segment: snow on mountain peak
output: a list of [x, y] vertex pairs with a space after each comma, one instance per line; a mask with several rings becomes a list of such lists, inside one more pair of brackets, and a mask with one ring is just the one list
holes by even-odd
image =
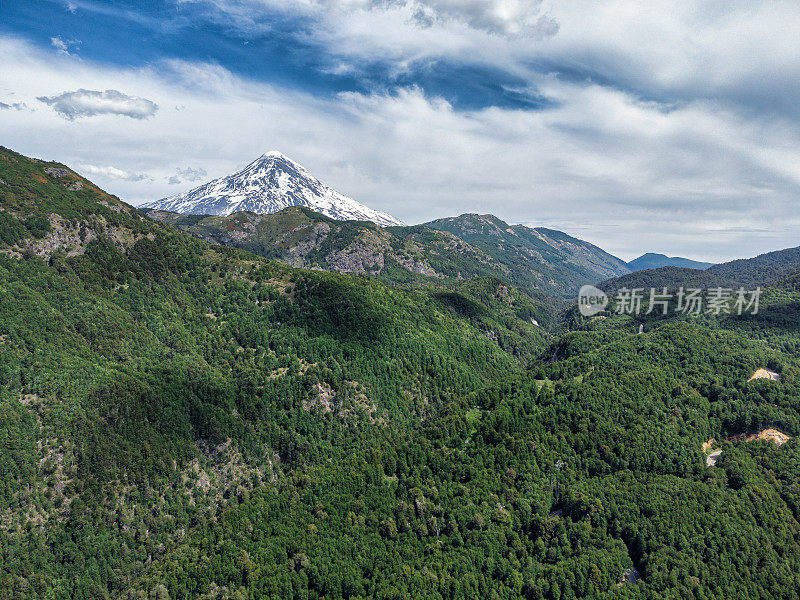
[[262, 154], [261, 158], [279, 158], [291, 161], [287, 156], [279, 151], [275, 150], [271, 150]]
[[186, 214], [209, 214], [226, 216], [236, 212], [247, 211], [263, 214], [272, 214], [290, 206], [305, 206], [332, 218], [342, 220], [368, 220], [382, 226], [402, 225], [401, 221], [387, 214], [372, 209], [326, 186], [314, 177], [303, 167], [280, 152], [272, 150], [266, 153], [240, 170], [228, 176], [217, 179], [180, 194], [142, 205], [143, 208], [152, 208]]

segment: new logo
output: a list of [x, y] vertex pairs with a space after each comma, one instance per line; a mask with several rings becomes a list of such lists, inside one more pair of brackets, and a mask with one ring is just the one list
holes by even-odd
[[609, 302], [609, 299], [605, 292], [592, 285], [585, 285], [579, 290], [578, 305], [580, 314], [587, 317], [593, 316], [605, 310]]

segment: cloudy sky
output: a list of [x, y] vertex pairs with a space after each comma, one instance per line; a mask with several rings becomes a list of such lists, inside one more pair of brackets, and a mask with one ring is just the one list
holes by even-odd
[[467, 212], [490, 212], [510, 222], [557, 228], [595, 243], [627, 260], [649, 250], [715, 261], [800, 245], [800, 1], [768, 1], [414, 0], [54, 0], [0, 1], [0, 143], [24, 154], [66, 163], [132, 205], [170, 195], [235, 170], [268, 150], [281, 150], [339, 191], [410, 223]]

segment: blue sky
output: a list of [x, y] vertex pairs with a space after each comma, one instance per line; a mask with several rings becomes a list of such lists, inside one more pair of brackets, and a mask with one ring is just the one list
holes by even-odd
[[168, 58], [219, 65], [239, 76], [329, 97], [342, 92], [367, 92], [386, 91], [399, 86], [418, 86], [431, 95], [443, 97], [457, 109], [478, 109], [490, 106], [528, 109], [543, 105], [544, 99], [526, 90], [526, 79], [498, 66], [479, 61], [430, 57], [420, 59], [398, 73], [392, 61], [362, 57], [343, 71], [337, 71], [343, 60], [322, 41], [314, 38], [317, 18], [306, 13], [282, 10], [267, 3], [249, 9], [253, 23], [230, 20], [219, 5], [211, 2], [127, 1], [113, 2], [47, 0], [3, 4], [2, 34], [20, 34], [42, 47], [52, 46], [54, 36], [66, 45], [66, 50], [85, 59], [119, 66], [140, 67]]
[[176, 193], [229, 172], [272, 148], [288, 154], [328, 184], [362, 202], [412, 223], [464, 212], [491, 212], [509, 221], [557, 228], [598, 244], [626, 259], [650, 250], [717, 261], [800, 244], [800, 220], [795, 209], [800, 187], [800, 109], [795, 97], [800, 85], [800, 5], [796, 2], [676, 2], [489, 0], [180, 0], [112, 2], [49, 0], [14, 2], [0, 0], [0, 142], [26, 154], [65, 162], [133, 204]]

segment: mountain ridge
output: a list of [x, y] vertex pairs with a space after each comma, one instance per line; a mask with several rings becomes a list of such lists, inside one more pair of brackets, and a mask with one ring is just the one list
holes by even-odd
[[755, 257], [739, 259], [723, 263], [715, 264], [705, 269], [696, 269], [671, 265], [637, 270], [625, 275], [609, 279], [597, 285], [608, 292], [622, 287], [631, 288], [661, 288], [696, 287], [715, 288], [719, 287], [737, 289], [741, 287], [750, 288], [771, 286], [783, 281], [794, 281], [800, 271], [800, 246], [763, 253]]
[[[454, 217], [450, 217], [434, 220], [423, 225], [452, 233], [496, 259], [501, 256], [514, 276], [517, 285], [545, 289], [562, 296], [571, 296], [583, 285], [626, 274], [630, 272], [625, 262], [590, 243], [562, 232], [542, 227], [532, 228], [522, 225], [511, 225], [492, 215], [481, 215], [474, 213], [467, 213]], [[533, 264], [539, 268], [532, 269]]]
[[[173, 213], [143, 209], [151, 218], [172, 224], [205, 240], [246, 249], [260, 255], [280, 260], [296, 267], [317, 268], [343, 273], [372, 275], [396, 284], [428, 283], [447, 284], [480, 276], [497, 277], [530, 292], [535, 291], [558, 297], [573, 295], [584, 283], [601, 281], [609, 275], [628, 272], [623, 262], [588, 243], [559, 232], [543, 228], [535, 230], [519, 225], [511, 226], [492, 215], [463, 215], [446, 219], [447, 223], [465, 223], [464, 227], [429, 224], [380, 228], [370, 222], [334, 221], [305, 207], [291, 207], [270, 215], [258, 215], [242, 212], [227, 216], [181, 216]], [[468, 233], [477, 227], [483, 228], [476, 238]], [[508, 244], [505, 237], [512, 238], [513, 244]]]
[[627, 263], [628, 266], [631, 271], [636, 271], [670, 266], [703, 270], [713, 266], [715, 263], [694, 260], [681, 257], [673, 257], [658, 253], [648, 252]]
[[740, 285], [768, 285], [793, 274], [800, 269], [800, 247], [792, 247], [784, 249], [767, 252], [751, 258], [738, 259], [714, 265], [708, 269], [708, 272], [734, 280]]

